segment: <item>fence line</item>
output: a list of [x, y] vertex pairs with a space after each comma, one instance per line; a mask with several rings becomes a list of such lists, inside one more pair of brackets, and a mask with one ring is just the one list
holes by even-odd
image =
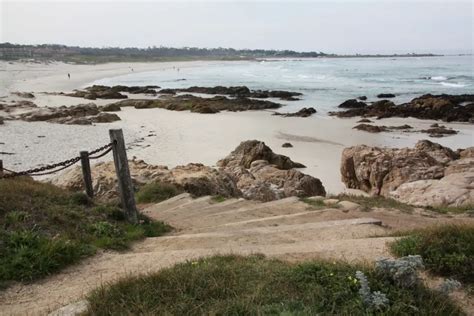
[[123, 207], [127, 218], [131, 223], [138, 223], [138, 215], [134, 195], [133, 184], [130, 175], [123, 133], [121, 129], [108, 130], [111, 142], [105, 145], [91, 151], [81, 151], [79, 156], [56, 163], [47, 165], [18, 172], [5, 168], [1, 159], [0, 162], [0, 179], [7, 179], [22, 176], [39, 176], [53, 174], [66, 169], [81, 161], [85, 190], [87, 195], [93, 199], [93, 194], [92, 178], [90, 164], [90, 160], [97, 159], [103, 157], [110, 152], [113, 152], [114, 163], [118, 180], [119, 191]]

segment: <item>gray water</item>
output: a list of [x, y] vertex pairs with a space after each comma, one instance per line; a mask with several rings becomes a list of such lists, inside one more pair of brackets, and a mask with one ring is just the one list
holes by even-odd
[[178, 88], [194, 86], [217, 86], [247, 85], [250, 89], [276, 89], [303, 92], [302, 101], [279, 102], [289, 105], [283, 109], [290, 112], [306, 106], [312, 106], [322, 113], [332, 110], [345, 100], [364, 95], [368, 97], [368, 101], [377, 100], [376, 95], [380, 93], [392, 93], [398, 96], [393, 100], [397, 103], [405, 102], [417, 96], [428, 93], [439, 94], [443, 93], [450, 94], [474, 93], [474, 67], [473, 56], [443, 56], [439, 57], [367, 58], [323, 58], [299, 60], [279, 60], [223, 62], [200, 66], [179, 69], [171, 67], [162, 71], [134, 73], [95, 81], [94, 84], [117, 85], [157, 85], [164, 88]]

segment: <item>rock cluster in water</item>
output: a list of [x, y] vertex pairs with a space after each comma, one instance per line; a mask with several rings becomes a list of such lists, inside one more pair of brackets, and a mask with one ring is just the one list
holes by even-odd
[[414, 148], [383, 148], [360, 145], [344, 149], [341, 160], [341, 170], [342, 180], [348, 188], [359, 189], [375, 195], [381, 195], [394, 198], [404, 202], [416, 205], [435, 206], [440, 205], [457, 206], [474, 204], [474, 147], [455, 152], [448, 148], [426, 140], [422, 140], [417, 143]]
[[[131, 175], [136, 187], [151, 182], [160, 182], [173, 184], [196, 196], [211, 195], [219, 195], [229, 197], [243, 197], [256, 200], [267, 201], [278, 199], [290, 196], [303, 196], [326, 195], [325, 190], [320, 180], [305, 174], [295, 168], [305, 167], [285, 156], [276, 154], [262, 142], [253, 140], [241, 143], [231, 154], [217, 163], [218, 168], [214, 168], [200, 164], [193, 163], [169, 169], [167, 167], [150, 165], [142, 161], [133, 160], [129, 162]], [[108, 198], [115, 197], [117, 190], [117, 184], [114, 166], [112, 162], [103, 162], [92, 166], [93, 187], [96, 195]], [[79, 167], [66, 172], [50, 180], [55, 184], [72, 190], [83, 190], [82, 174]]]
[[336, 112], [329, 113], [338, 117], [353, 117], [357, 116], [382, 118], [395, 117], [412, 117], [420, 119], [425, 119], [442, 120], [448, 122], [456, 121], [459, 122], [469, 122], [474, 123], [474, 94], [452, 95], [445, 95], [447, 94], [437, 95], [428, 94], [415, 98], [409, 102], [398, 105], [388, 100], [382, 100], [374, 102], [370, 105], [354, 99], [347, 100], [338, 107], [344, 108], [348, 108], [348, 110]]

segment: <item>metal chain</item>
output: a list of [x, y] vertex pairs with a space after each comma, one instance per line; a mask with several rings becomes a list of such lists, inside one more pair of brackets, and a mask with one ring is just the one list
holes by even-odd
[[109, 153], [111, 151], [112, 151], [113, 148], [111, 147], [105, 151], [101, 154], [97, 156], [89, 156], [89, 159], [94, 160], [92, 159], [97, 159], [102, 157]]
[[[73, 165], [82, 159], [78, 156], [73, 158], [60, 162], [54, 164], [46, 165], [42, 167], [34, 168], [23, 171], [17, 172], [3, 168], [5, 170], [11, 173], [0, 175], [0, 179], [5, 178], [10, 178], [27, 175], [35, 176], [42, 175], [51, 174], [65, 169]], [[109, 143], [90, 152], [89, 154], [94, 154], [102, 151], [109, 148], [106, 152], [107, 154], [112, 148], [113, 143]], [[63, 167], [62, 168], [49, 172], [44, 173], [44, 171], [51, 170], [59, 167]], [[92, 159], [101, 157], [106, 153], [97, 157], [93, 157]]]

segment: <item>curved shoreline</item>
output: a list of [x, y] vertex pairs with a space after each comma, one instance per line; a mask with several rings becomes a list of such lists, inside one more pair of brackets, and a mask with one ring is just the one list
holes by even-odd
[[[20, 170], [41, 164], [57, 161], [77, 155], [77, 151], [96, 147], [108, 139], [108, 128], [123, 128], [128, 142], [138, 140], [129, 150], [129, 159], [135, 156], [152, 164], [163, 164], [171, 167], [192, 162], [199, 162], [209, 166], [222, 158], [242, 141], [252, 139], [262, 140], [277, 153], [283, 154], [306, 165], [302, 171], [320, 179], [329, 193], [340, 193], [345, 189], [340, 179], [340, 161], [343, 148], [358, 144], [365, 144], [371, 146], [411, 147], [420, 139], [432, 139], [423, 134], [409, 134], [402, 132], [372, 134], [352, 129], [358, 118], [339, 119], [318, 114], [306, 118], [273, 116], [268, 111], [225, 112], [209, 115], [186, 112], [178, 112], [160, 109], [142, 109], [124, 108], [118, 114], [122, 121], [92, 126], [63, 125], [40, 122], [7, 121], [1, 128], [2, 136], [0, 151], [16, 154], [2, 157], [5, 166]], [[130, 69], [124, 64], [114, 64], [91, 66], [76, 65], [10, 64], [2, 75], [7, 79], [9, 92], [18, 91], [36, 92], [34, 102], [41, 106], [75, 105], [92, 101], [79, 98], [36, 93], [46, 91], [70, 91], [101, 77], [129, 73]], [[461, 132], [457, 135], [431, 140], [454, 149], [471, 146], [474, 138], [474, 128], [468, 124], [442, 123]], [[408, 124], [418, 129], [426, 129], [436, 121], [398, 118], [390, 118], [379, 122], [388, 125]], [[176, 66], [177, 62], [132, 64], [136, 72]], [[179, 67], [200, 67], [213, 62], [181, 62]], [[98, 105], [112, 104], [113, 100], [93, 100]], [[280, 147], [286, 140], [290, 140], [294, 147], [289, 149]], [[67, 71], [71, 71], [71, 80], [67, 80]], [[9, 96], [6, 100], [20, 99], [15, 96]]]

